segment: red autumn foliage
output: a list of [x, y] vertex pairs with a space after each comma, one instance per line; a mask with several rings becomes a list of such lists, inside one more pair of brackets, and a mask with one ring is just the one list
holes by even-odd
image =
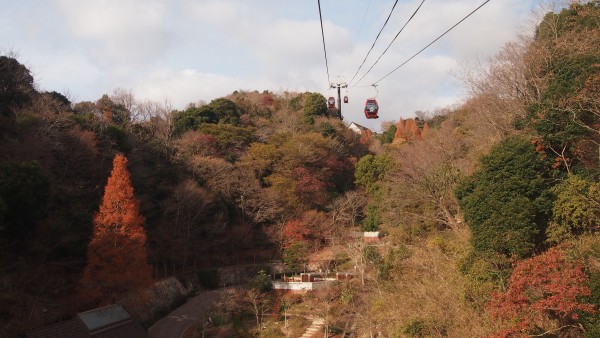
[[268, 94], [264, 94], [262, 95], [261, 96], [261, 102], [263, 106], [272, 106], [274, 102], [274, 99], [272, 95]]
[[307, 227], [306, 223], [301, 220], [289, 220], [285, 225], [283, 229], [283, 244], [284, 248], [290, 247], [293, 243], [300, 242], [306, 242], [306, 237], [309, 233], [309, 229]]
[[297, 184], [297, 191], [302, 194], [305, 193], [316, 193], [324, 189], [327, 184], [317, 177], [314, 173], [303, 167], [298, 167], [293, 170], [294, 177]]
[[328, 217], [322, 212], [314, 210], [310, 210], [303, 213], [301, 218], [290, 220], [284, 225], [283, 232], [283, 248], [289, 248], [292, 244], [300, 242], [310, 249], [320, 249], [323, 245], [323, 239], [331, 236], [331, 224]]
[[128, 294], [152, 283], [152, 270], [147, 261], [146, 245], [146, 236], [143, 226], [144, 220], [139, 211], [139, 204], [135, 197], [129, 174], [126, 167], [128, 161], [123, 155], [117, 154], [114, 159], [112, 171], [105, 188], [103, 200], [98, 212], [95, 216], [93, 234], [87, 250], [87, 262], [80, 281], [79, 296], [84, 306], [96, 306], [110, 304], [124, 297]]
[[493, 299], [489, 306], [495, 319], [505, 319], [513, 324], [509, 327], [496, 333], [491, 337], [512, 337], [525, 335], [533, 330], [550, 330], [550, 325], [554, 328], [576, 323], [579, 313], [583, 312], [592, 313], [596, 312], [593, 305], [581, 302], [580, 297], [591, 295], [591, 290], [587, 285], [588, 279], [583, 262], [569, 260], [562, 248], [553, 248], [540, 255], [524, 260], [517, 263], [509, 280], [509, 286], [506, 292], [494, 294]]

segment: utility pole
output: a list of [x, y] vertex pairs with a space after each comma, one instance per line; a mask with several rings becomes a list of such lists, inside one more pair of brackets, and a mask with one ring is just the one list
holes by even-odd
[[347, 88], [348, 86], [346, 82], [334, 82], [330, 83], [330, 88], [337, 88], [338, 98], [338, 118], [343, 121], [342, 109], [341, 92], [341, 88]]

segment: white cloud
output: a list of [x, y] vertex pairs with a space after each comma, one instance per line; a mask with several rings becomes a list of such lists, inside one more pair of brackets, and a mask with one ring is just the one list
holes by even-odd
[[253, 89], [264, 87], [265, 83], [244, 81], [240, 78], [207, 73], [201, 73], [193, 69], [186, 69], [179, 71], [175, 71], [168, 69], [162, 69], [149, 75], [133, 86], [133, 90], [138, 98], [142, 99], [161, 100], [167, 97], [173, 104], [175, 108], [182, 109], [189, 103], [194, 103], [202, 100], [209, 101], [215, 98], [224, 96], [231, 93], [235, 90], [255, 90]]
[[90, 49], [90, 54], [99, 62], [112, 66], [116, 63], [146, 63], [157, 59], [169, 45], [168, 41], [169, 35], [166, 29], [165, 17], [167, 13], [165, 2], [148, 0], [100, 0], [94, 1], [58, 0], [57, 3], [64, 16], [67, 26], [73, 35], [80, 38], [80, 42]]

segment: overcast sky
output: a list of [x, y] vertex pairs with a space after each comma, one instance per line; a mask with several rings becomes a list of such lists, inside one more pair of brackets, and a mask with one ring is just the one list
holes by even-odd
[[[229, 94], [235, 90], [316, 91], [327, 97], [336, 93], [329, 89], [316, 0], [0, 0], [0, 54], [17, 53], [19, 61], [32, 71], [39, 89], [65, 93], [74, 101], [94, 101], [118, 88], [131, 89], [137, 99], [171, 100], [175, 108], [181, 109], [191, 102], [207, 101]], [[465, 99], [460, 80], [454, 75], [460, 72], [461, 65], [487, 60], [527, 27], [535, 0], [492, 0], [442, 39], [394, 73], [379, 83], [377, 99], [381, 107], [379, 120], [365, 120], [362, 110], [366, 98], [377, 94], [372, 87], [348, 88], [349, 103], [342, 106], [345, 122], [356, 122], [379, 131], [381, 122], [414, 116], [416, 110], [431, 111]], [[331, 81], [350, 81], [372, 44], [394, 4], [394, 0], [321, 0], [325, 37]], [[418, 13], [379, 62], [359, 85], [369, 85], [395, 68], [481, 4], [485, 0], [426, 0]], [[387, 25], [357, 79], [369, 68], [418, 6], [421, 0], [400, 0]]]

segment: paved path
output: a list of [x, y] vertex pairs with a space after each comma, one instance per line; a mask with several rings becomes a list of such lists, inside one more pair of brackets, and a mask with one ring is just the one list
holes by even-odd
[[305, 332], [300, 338], [309, 338], [314, 337], [318, 334], [323, 332], [322, 331], [324, 324], [324, 319], [322, 318], [317, 318], [315, 319], [314, 319], [311, 325], [312, 326], [309, 326]]
[[209, 308], [214, 305], [215, 302], [219, 301], [222, 293], [225, 289], [217, 289], [219, 290], [204, 291], [173, 311], [164, 318], [159, 321], [149, 328], [149, 334], [151, 338], [181, 338], [187, 328], [197, 323], [197, 317], [201, 312], [201, 311]]

